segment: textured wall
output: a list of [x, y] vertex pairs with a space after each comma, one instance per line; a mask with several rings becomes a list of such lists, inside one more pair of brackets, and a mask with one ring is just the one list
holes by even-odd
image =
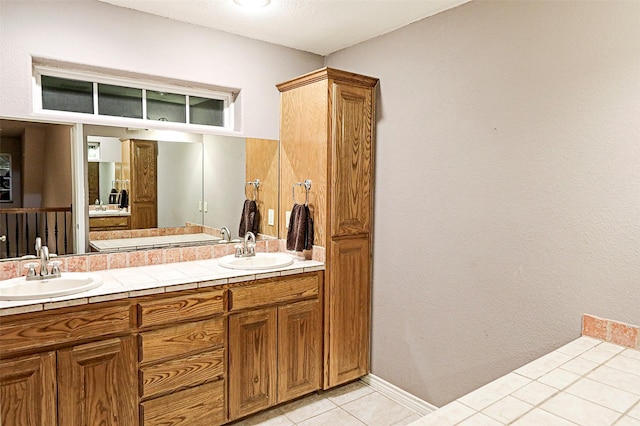
[[176, 79], [204, 84], [241, 88], [243, 134], [247, 136], [277, 139], [279, 132], [279, 93], [275, 85], [280, 82], [321, 67], [323, 57], [171, 20], [94, 1], [27, 1], [1, 0], [0, 8], [0, 116], [14, 118], [32, 118], [31, 57], [67, 62], [152, 76], [162, 80]]
[[372, 363], [373, 373], [439, 406], [579, 336], [582, 312], [640, 325], [640, 8], [639, 2], [475, 1], [330, 56], [326, 65], [380, 77], [376, 156]]

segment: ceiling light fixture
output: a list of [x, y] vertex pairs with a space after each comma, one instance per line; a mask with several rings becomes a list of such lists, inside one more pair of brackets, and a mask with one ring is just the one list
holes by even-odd
[[255, 8], [259, 8], [267, 6], [270, 2], [272, 0], [234, 0], [235, 3], [244, 7]]

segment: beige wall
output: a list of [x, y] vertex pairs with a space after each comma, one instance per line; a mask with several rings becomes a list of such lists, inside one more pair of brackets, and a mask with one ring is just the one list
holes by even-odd
[[579, 336], [582, 312], [640, 325], [640, 2], [475, 1], [330, 56], [326, 65], [380, 77], [376, 156], [372, 363], [373, 373], [437, 405], [447, 402]]
[[[96, 1], [1, 0], [0, 5], [0, 61], [2, 68], [0, 75], [0, 117], [44, 119], [42, 114], [34, 114], [32, 104], [32, 57], [100, 68], [109, 73], [153, 76], [154, 79], [168, 82], [185, 81], [207, 86], [221, 86], [241, 89], [240, 100], [242, 110], [238, 118], [243, 136], [278, 139], [279, 95], [276, 84], [321, 67], [324, 59], [320, 56], [164, 18]], [[83, 118], [83, 123], [97, 124], [96, 119]]]
[[24, 132], [23, 139], [23, 207], [27, 208], [34, 207], [42, 207], [42, 193], [44, 174], [45, 144], [46, 140], [46, 130], [43, 128], [26, 128]]
[[69, 207], [72, 203], [72, 181], [71, 158], [71, 127], [62, 125], [47, 126], [43, 162], [42, 201], [42, 207]]

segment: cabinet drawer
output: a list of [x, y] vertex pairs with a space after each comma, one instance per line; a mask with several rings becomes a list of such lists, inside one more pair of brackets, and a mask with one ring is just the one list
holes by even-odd
[[225, 338], [224, 318], [220, 317], [210, 320], [195, 322], [153, 331], [144, 332], [139, 335], [141, 340], [140, 349], [140, 362], [147, 363], [167, 358], [185, 355], [189, 353], [223, 346]]
[[319, 274], [312, 274], [300, 275], [264, 280], [257, 284], [246, 286], [241, 286], [230, 289], [230, 303], [229, 310], [238, 310], [260, 306], [270, 305], [298, 300], [318, 297], [319, 293], [320, 283]]
[[90, 230], [94, 230], [99, 228], [103, 229], [129, 229], [130, 216], [115, 216], [113, 217], [105, 217], [89, 218]]
[[46, 313], [35, 315], [29, 315], [28, 319], [19, 319], [0, 322], [0, 344], [2, 357], [7, 357], [13, 353], [31, 350], [41, 350], [45, 347], [52, 346], [110, 335], [125, 333], [131, 331], [130, 304], [120, 304], [115, 306], [99, 308], [92, 305], [91, 309], [70, 311], [61, 313]]
[[142, 422], [143, 426], [165, 426], [169, 425], [182, 426], [210, 426], [219, 425], [225, 422], [224, 403], [224, 379], [216, 382], [203, 385], [141, 403]]
[[157, 300], [141, 301], [138, 305], [138, 325], [141, 328], [200, 318], [217, 314], [224, 312], [224, 290], [217, 290], [204, 293], [196, 293], [188, 295], [183, 295]]
[[200, 354], [173, 360], [140, 369], [141, 397], [145, 399], [164, 393], [210, 381], [218, 376], [222, 376], [224, 372], [224, 349], [221, 348], [214, 351], [207, 352]]

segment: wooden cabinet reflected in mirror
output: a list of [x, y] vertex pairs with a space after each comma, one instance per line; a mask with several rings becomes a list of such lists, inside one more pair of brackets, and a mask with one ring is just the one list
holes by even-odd
[[157, 159], [158, 151], [157, 141], [137, 140], [123, 140], [122, 145], [122, 179], [129, 182], [129, 192], [125, 189], [121, 191], [121, 197], [128, 198], [128, 204], [131, 215], [131, 229], [145, 229], [158, 227]]

